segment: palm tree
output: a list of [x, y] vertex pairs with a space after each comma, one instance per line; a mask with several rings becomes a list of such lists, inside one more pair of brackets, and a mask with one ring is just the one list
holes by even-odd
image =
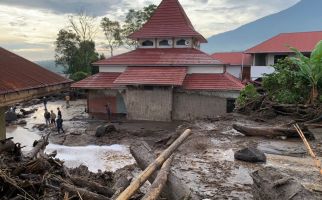
[[309, 103], [312, 103], [319, 97], [317, 85], [318, 87], [318, 83], [322, 78], [322, 41], [318, 42], [311, 54], [311, 56], [309, 57], [304, 56], [301, 52], [296, 49], [291, 47], [290, 49], [293, 50], [296, 55], [295, 57], [290, 58], [293, 63], [299, 66], [300, 70], [299, 72], [301, 76], [302, 76], [310, 82], [311, 92]]

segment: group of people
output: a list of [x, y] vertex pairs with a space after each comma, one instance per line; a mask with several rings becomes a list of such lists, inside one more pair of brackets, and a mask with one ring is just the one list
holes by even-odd
[[63, 122], [62, 115], [61, 111], [59, 107], [57, 109], [57, 117], [56, 115], [53, 111], [52, 109], [49, 113], [48, 111], [46, 107], [45, 106], [45, 111], [44, 116], [46, 123], [47, 126], [50, 125], [57, 128], [58, 133], [60, 133], [61, 130], [64, 134], [63, 126]]

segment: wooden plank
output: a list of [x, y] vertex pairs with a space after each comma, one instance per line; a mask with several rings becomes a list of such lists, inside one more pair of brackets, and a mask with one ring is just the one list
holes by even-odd
[[4, 140], [6, 137], [6, 129], [5, 114], [5, 109], [6, 111], [5, 107], [0, 107], [0, 140]]

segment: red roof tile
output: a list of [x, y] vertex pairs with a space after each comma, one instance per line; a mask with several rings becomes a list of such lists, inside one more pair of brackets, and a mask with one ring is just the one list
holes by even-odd
[[243, 53], [244, 52], [222, 52], [220, 53], [215, 53], [211, 55], [214, 59], [218, 60], [223, 63], [225, 64], [236, 65], [248, 65], [250, 66], [252, 62], [251, 57], [251, 55]]
[[100, 73], [94, 75], [80, 81], [72, 84], [71, 87], [74, 88], [94, 89], [102, 89], [111, 88], [116, 85], [112, 84], [115, 80], [121, 73], [104, 72], [100, 72]]
[[41, 88], [71, 82], [71, 80], [65, 78], [38, 65], [19, 56], [0, 47], [0, 94], [5, 94], [20, 91], [31, 89]]
[[287, 33], [283, 33], [265, 41], [264, 42], [245, 51], [245, 53], [275, 53], [292, 52], [289, 48], [289, 46], [297, 48], [300, 52], [311, 52], [319, 41], [322, 40], [322, 31], [318, 31], [314, 32], [307, 32]]
[[244, 88], [244, 85], [241, 83], [242, 82], [228, 73], [224, 73], [222, 74], [191, 74], [187, 75], [183, 83], [183, 88], [189, 90], [224, 90], [228, 91], [232, 90], [236, 90], [238, 91]]
[[179, 0], [163, 0], [149, 20], [144, 24], [142, 28], [130, 35], [129, 38], [135, 39], [144, 38], [149, 38], [172, 37], [194, 37], [198, 38], [200, 42], [208, 42], [201, 34], [196, 31], [191, 23], [184, 10], [178, 1]]
[[125, 72], [122, 73], [114, 82], [115, 84], [126, 85], [178, 85], [182, 85], [184, 79], [186, 75], [187, 69], [186, 67], [128, 67]]
[[174, 65], [178, 66], [195, 65], [211, 65], [220, 64], [220, 62], [214, 59], [209, 55], [197, 49], [189, 48], [156, 48], [152, 49], [138, 48], [138, 49], [122, 54], [106, 59], [93, 63], [93, 65], [118, 65], [137, 66], [141, 65], [145, 66], [150, 65]]

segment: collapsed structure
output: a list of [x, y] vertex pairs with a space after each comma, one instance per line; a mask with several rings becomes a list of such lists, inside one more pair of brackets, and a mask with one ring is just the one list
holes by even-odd
[[71, 87], [88, 90], [88, 111], [92, 113], [106, 112], [105, 106], [108, 105], [112, 112], [118, 114], [126, 114], [127, 118], [133, 120], [152, 120], [156, 121], [189, 120], [199, 118], [213, 117], [233, 110], [234, 100], [238, 95], [243, 86], [240, 80], [226, 72], [223, 64], [209, 55], [199, 50], [200, 44], [208, 41], [196, 31], [178, 0], [163, 0], [149, 20], [144, 24], [142, 28], [130, 35], [129, 38], [138, 41], [138, 46], [135, 50], [93, 63], [93, 65], [99, 67], [99, 73], [73, 84]]
[[45, 96], [69, 88], [71, 80], [65, 78], [59, 75], [49, 71], [39, 66], [38, 65], [23, 58], [0, 47], [0, 140], [5, 139], [6, 135], [5, 124], [5, 112], [7, 106], [11, 106], [19, 102], [28, 100], [34, 98]]

